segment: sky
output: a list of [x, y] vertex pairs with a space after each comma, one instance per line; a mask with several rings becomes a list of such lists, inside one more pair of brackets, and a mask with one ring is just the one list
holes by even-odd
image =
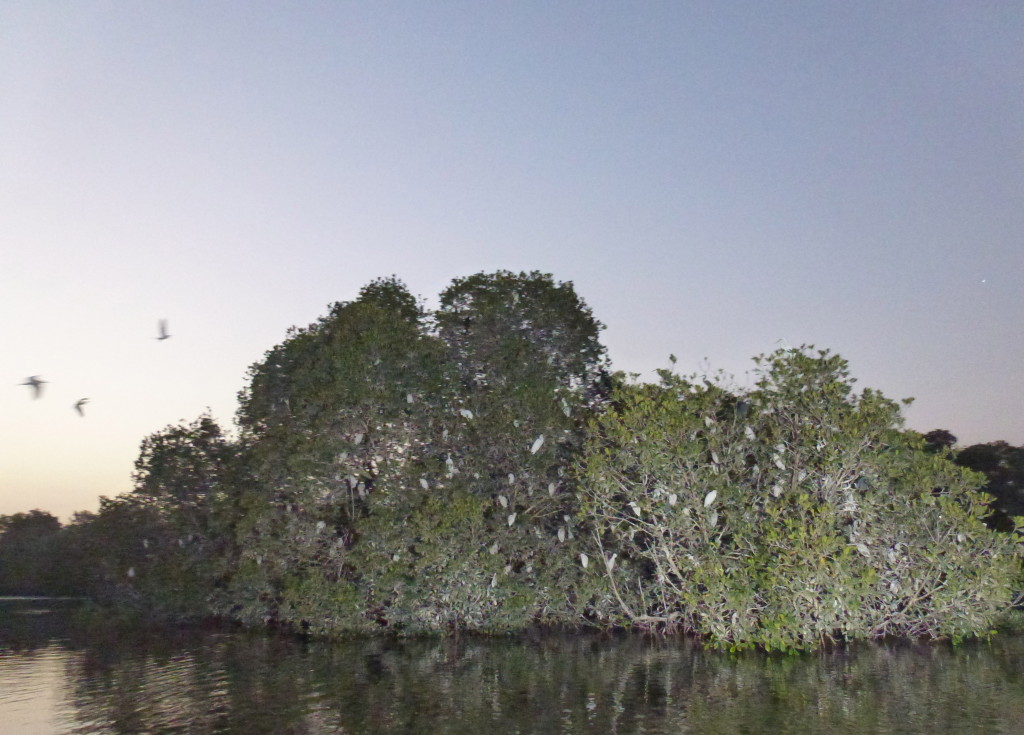
[[[207, 411], [230, 429], [247, 370], [294, 325], [306, 326], [377, 277], [396, 275], [430, 306], [452, 279], [500, 269], [544, 272], [572, 284], [600, 321], [613, 368], [649, 375], [676, 354], [680, 373], [726, 370], [740, 388], [751, 386], [752, 356], [809, 343], [845, 356], [858, 383], [895, 399], [916, 398], [905, 414], [908, 428], [951, 430], [963, 445], [1000, 440], [1024, 445], [1024, 5], [1014, 2], [681, 2], [636, 1], [342, 2], [3, 0], [0, 11], [0, 515], [43, 508], [65, 520], [131, 488], [133, 465], [144, 437]], [[47, 381], [38, 400], [23, 382], [34, 374]], [[159, 319], [167, 319], [170, 339], [156, 340]], [[89, 397], [81, 417], [72, 406]]]

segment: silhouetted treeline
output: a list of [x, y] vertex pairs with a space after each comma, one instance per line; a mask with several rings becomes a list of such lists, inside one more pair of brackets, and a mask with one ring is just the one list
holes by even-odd
[[0, 595], [31, 596], [63, 596], [85, 594], [89, 588], [81, 578], [76, 559], [81, 550], [74, 537], [75, 532], [68, 528], [63, 528], [55, 516], [40, 510], [0, 517]]
[[953, 461], [963, 467], [982, 473], [987, 480], [982, 490], [992, 496], [991, 513], [985, 521], [992, 527], [1007, 532], [1013, 531], [1015, 517], [1024, 516], [1024, 446], [1015, 447], [1004, 441], [999, 441], [972, 445], [962, 448], [956, 448], [957, 438], [947, 430], [935, 430], [925, 435], [925, 440], [932, 451], [950, 450]]

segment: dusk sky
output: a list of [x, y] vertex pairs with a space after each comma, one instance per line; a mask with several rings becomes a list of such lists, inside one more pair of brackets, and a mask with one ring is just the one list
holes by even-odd
[[[809, 342], [847, 357], [859, 386], [917, 400], [905, 413], [909, 428], [947, 428], [965, 444], [998, 440], [1024, 445], [1024, 4], [1017, 2], [567, 2], [146, 2], [0, 2], [0, 489], [0, 515], [40, 508], [63, 518], [128, 490], [141, 439], [171, 423], [193, 420], [207, 408], [229, 429], [247, 370], [294, 325], [305, 326], [376, 277], [395, 274], [430, 305], [453, 278], [500, 269], [546, 272], [570, 282], [607, 328], [602, 335], [615, 368], [649, 374], [676, 354], [680, 373], [724, 369], [749, 388], [753, 355]], [[37, 401], [23, 381], [34, 374], [47, 381]], [[159, 319], [167, 319], [171, 339], [156, 340]], [[72, 407], [87, 396], [83, 418]]]

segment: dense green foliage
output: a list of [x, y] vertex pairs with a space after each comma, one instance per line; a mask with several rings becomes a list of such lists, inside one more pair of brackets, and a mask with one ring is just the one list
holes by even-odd
[[600, 612], [614, 622], [679, 627], [731, 647], [807, 648], [828, 640], [903, 635], [959, 638], [989, 630], [1012, 596], [1020, 574], [1019, 537], [990, 530], [981, 522], [986, 512], [980, 477], [924, 450], [920, 436], [900, 430], [900, 407], [870, 389], [854, 394], [845, 361], [829, 353], [787, 349], [760, 360], [757, 388], [739, 398], [711, 382], [695, 383], [663, 371], [660, 385], [622, 385], [596, 422], [581, 463], [582, 517], [592, 523], [596, 573], [605, 577], [611, 604]]
[[600, 327], [569, 284], [557, 284], [545, 275], [498, 272], [457, 280], [440, 296], [441, 307], [431, 320], [399, 281], [385, 278], [366, 287], [355, 302], [336, 304], [322, 321], [293, 333], [250, 371], [250, 387], [240, 396], [241, 451], [252, 477], [242, 494], [243, 513], [239, 528], [240, 562], [221, 612], [249, 621], [271, 620], [326, 633], [384, 628], [413, 631], [457, 629], [509, 630], [540, 621], [570, 620], [578, 568], [558, 547], [570, 541], [575, 495], [565, 476], [604, 378], [604, 351], [597, 339]]
[[242, 492], [243, 509], [238, 531], [241, 556], [226, 612], [247, 621], [272, 620], [301, 625], [303, 621], [319, 630], [356, 628], [364, 607], [354, 586], [358, 579], [350, 554], [367, 514], [367, 497], [377, 490], [379, 476], [390, 463], [403, 463], [405, 458], [395, 450], [413, 429], [411, 405], [443, 390], [438, 344], [423, 328], [423, 313], [405, 287], [393, 279], [370, 284], [355, 302], [334, 304], [329, 315], [306, 329], [297, 330], [250, 369], [250, 385], [240, 396], [241, 448], [251, 475]]
[[[238, 436], [229, 439], [210, 416], [163, 429], [142, 441], [132, 493], [103, 501], [98, 514], [83, 514], [43, 543], [77, 591], [160, 618], [216, 617], [333, 635], [367, 632], [510, 631], [534, 625], [623, 625], [693, 632], [722, 645], [799, 649], [830, 640], [901, 634], [957, 638], [989, 631], [996, 614], [1011, 604], [1020, 569], [1020, 535], [985, 528], [986, 496], [976, 492], [981, 477], [952, 464], [946, 451], [901, 428], [899, 406], [870, 390], [854, 394], [845, 362], [831, 354], [789, 349], [759, 360], [760, 382], [742, 395], [717, 382], [685, 380], [665, 370], [659, 384], [638, 384], [609, 374], [598, 322], [571, 286], [543, 274], [498, 272], [453, 280], [431, 314], [395, 278], [379, 279], [308, 327], [293, 330], [251, 368], [239, 401]], [[20, 538], [9, 531], [0, 538], [0, 558]]]

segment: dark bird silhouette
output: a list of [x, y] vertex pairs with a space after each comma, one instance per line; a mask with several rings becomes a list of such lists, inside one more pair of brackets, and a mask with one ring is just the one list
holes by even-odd
[[89, 402], [89, 398], [83, 398], [74, 403], [74, 408], [78, 413], [79, 415], [84, 417], [84, 413], [83, 406]]
[[167, 320], [161, 319], [158, 324], [159, 336], [155, 339], [160, 340], [164, 340], [168, 339], [171, 335], [167, 331]]
[[33, 398], [38, 399], [41, 395], [43, 384], [47, 382], [40, 379], [39, 376], [34, 375], [27, 378], [25, 382], [21, 384], [32, 387], [34, 391]]

